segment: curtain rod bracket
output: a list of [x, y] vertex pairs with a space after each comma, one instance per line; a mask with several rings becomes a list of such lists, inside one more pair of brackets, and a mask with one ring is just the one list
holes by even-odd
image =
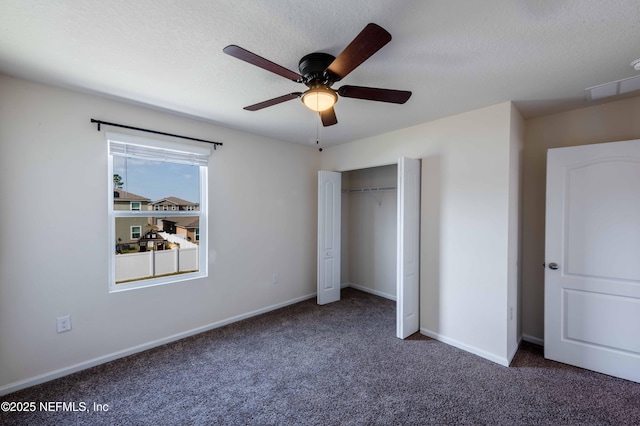
[[101, 127], [101, 124], [118, 127], [151, 133], [180, 138], [195, 141], [209, 143], [214, 145], [214, 150], [217, 150], [218, 145], [222, 146], [224, 143], [211, 141], [184, 136], [163, 132], [152, 130], [136, 127], [114, 123], [98, 120], [92, 118], [91, 123], [97, 123], [97, 131], [100, 131]]

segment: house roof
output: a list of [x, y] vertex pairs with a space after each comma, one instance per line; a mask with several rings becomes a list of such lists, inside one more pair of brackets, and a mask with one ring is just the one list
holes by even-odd
[[168, 203], [178, 205], [197, 205], [200, 203], [196, 203], [192, 202], [176, 197], [171, 196], [169, 197], [163, 198], [159, 200], [149, 203], [153, 205], [157, 204]]
[[168, 221], [175, 223], [177, 227], [188, 228], [199, 228], [199, 218], [187, 217], [167, 217], [162, 219]]
[[121, 201], [139, 201], [143, 202], [144, 201], [149, 202], [151, 199], [129, 192], [125, 191], [121, 189], [114, 189], [114, 202]]
[[143, 241], [155, 241], [160, 242], [165, 240], [159, 231], [151, 229], [146, 232], [137, 240], [138, 242]]

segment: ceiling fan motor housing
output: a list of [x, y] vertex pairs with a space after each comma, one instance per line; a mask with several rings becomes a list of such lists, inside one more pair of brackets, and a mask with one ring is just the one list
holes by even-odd
[[303, 83], [310, 87], [318, 83], [325, 84], [331, 83], [334, 81], [330, 81], [329, 76], [325, 74], [325, 71], [334, 60], [336, 58], [329, 54], [319, 52], [315, 52], [304, 56], [299, 62], [299, 66], [298, 66], [300, 73], [303, 77]]

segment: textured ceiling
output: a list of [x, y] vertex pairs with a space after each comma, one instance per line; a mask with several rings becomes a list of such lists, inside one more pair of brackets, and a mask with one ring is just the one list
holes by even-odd
[[[324, 147], [383, 133], [492, 104], [513, 100], [526, 118], [587, 105], [584, 88], [639, 75], [629, 64], [640, 56], [640, 0], [435, 0], [431, 1], [365, 0], [257, 0], [253, 1], [235, 0], [111, 0], [0, 0], [0, 72], [29, 79], [115, 97], [193, 116], [221, 125], [292, 142], [315, 145], [317, 131]], [[242, 107], [292, 92], [303, 91], [305, 87], [224, 54], [221, 49], [233, 43], [296, 72], [299, 58], [317, 50], [337, 56], [369, 22], [376, 22], [392, 34], [393, 40], [334, 87], [344, 84], [410, 90], [414, 94], [404, 106], [341, 97], [335, 108], [339, 124], [322, 129], [317, 115], [304, 107], [297, 99], [251, 113]], [[125, 123], [142, 127], [145, 123]]]

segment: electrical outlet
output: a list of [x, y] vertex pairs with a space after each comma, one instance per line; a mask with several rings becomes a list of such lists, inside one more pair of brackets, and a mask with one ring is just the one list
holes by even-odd
[[272, 279], [272, 283], [275, 284], [279, 282], [279, 273], [274, 273]]
[[57, 318], [57, 333], [61, 333], [69, 331], [72, 329], [70, 315], [65, 315], [67, 316], [62, 316]]

